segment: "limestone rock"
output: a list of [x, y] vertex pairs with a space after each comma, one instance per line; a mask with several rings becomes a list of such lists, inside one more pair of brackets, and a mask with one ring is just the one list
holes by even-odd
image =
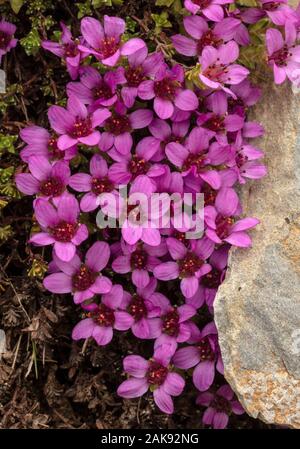
[[268, 174], [264, 179], [243, 187], [241, 197], [245, 215], [260, 218], [261, 224], [252, 232], [253, 246], [250, 250], [233, 249], [231, 253], [226, 280], [219, 290], [215, 303], [215, 318], [219, 333], [220, 343], [225, 369], [225, 376], [249, 414], [266, 422], [300, 428], [300, 94], [294, 93], [288, 85], [276, 87], [270, 82], [265, 90], [264, 97], [256, 109], [255, 116], [265, 126], [266, 134], [258, 145], [265, 151], [265, 162], [268, 168]]

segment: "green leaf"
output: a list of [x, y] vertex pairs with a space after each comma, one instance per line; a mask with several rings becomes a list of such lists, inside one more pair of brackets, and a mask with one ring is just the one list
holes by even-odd
[[36, 55], [40, 47], [41, 41], [38, 31], [36, 29], [32, 29], [28, 34], [28, 35], [21, 39], [20, 42], [24, 49], [27, 55]]
[[158, 6], [163, 6], [170, 7], [174, 2], [174, 0], [156, 0], [156, 1], [155, 5]]
[[171, 22], [168, 19], [169, 16], [167, 12], [164, 11], [160, 14], [151, 14], [151, 16], [155, 24], [155, 33], [158, 34], [162, 31], [163, 28], [171, 28], [172, 26]]
[[255, 0], [238, 0], [235, 2], [239, 5], [249, 7], [257, 7], [258, 5], [257, 6], [257, 1]]
[[15, 14], [18, 14], [20, 10], [24, 3], [24, 0], [10, 0], [11, 7]]

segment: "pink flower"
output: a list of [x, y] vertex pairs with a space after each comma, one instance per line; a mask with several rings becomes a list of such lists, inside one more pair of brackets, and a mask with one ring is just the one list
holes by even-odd
[[39, 246], [54, 245], [54, 250], [57, 257], [65, 262], [69, 262], [74, 256], [76, 251], [76, 247], [88, 238], [88, 230], [86, 225], [78, 223], [79, 207], [78, 203], [75, 197], [66, 193], [59, 198], [57, 209], [52, 206], [49, 201], [42, 199], [37, 199], [35, 203], [35, 216], [43, 231], [32, 235], [29, 242]]
[[146, 46], [145, 42], [138, 38], [131, 39], [125, 43], [121, 43], [121, 37], [125, 31], [125, 21], [117, 17], [111, 17], [104, 15], [103, 25], [96, 19], [89, 17], [82, 19], [81, 24], [81, 32], [88, 45], [80, 45], [79, 49], [89, 54], [95, 55], [102, 64], [112, 67], [116, 65], [121, 56], [128, 56], [133, 54], [137, 51]]
[[0, 62], [1, 64], [2, 57], [13, 48], [16, 47], [18, 40], [13, 37], [13, 36], [16, 31], [16, 26], [13, 24], [8, 22], [3, 19], [1, 20], [0, 21]]
[[126, 245], [122, 245], [123, 255], [118, 256], [112, 263], [112, 269], [117, 273], [123, 274], [132, 272], [132, 283], [138, 288], [142, 289], [148, 286], [150, 279], [149, 272], [152, 273], [155, 267], [161, 263], [159, 258], [167, 253], [167, 249], [165, 245], [161, 244], [159, 246], [155, 247], [144, 244], [140, 244], [132, 246], [124, 244]]
[[218, 244], [226, 242], [239, 247], [251, 247], [251, 239], [245, 231], [254, 227], [259, 223], [259, 220], [255, 218], [245, 218], [235, 222], [234, 216], [239, 214], [239, 200], [237, 194], [232, 188], [225, 187], [220, 189], [216, 197], [215, 205], [205, 207], [205, 219], [207, 227], [206, 232], [206, 236], [214, 242]]
[[280, 31], [272, 28], [267, 30], [266, 35], [266, 39], [268, 55], [268, 63], [273, 68], [275, 84], [280, 84], [284, 82], [287, 76], [293, 83], [295, 80], [294, 72], [299, 74], [300, 66], [300, 46], [295, 44], [297, 38], [296, 27], [290, 22], [286, 22], [285, 31], [285, 39], [284, 41]]
[[73, 80], [77, 79], [79, 72], [80, 63], [82, 59], [86, 56], [86, 53], [79, 51], [79, 45], [83, 39], [73, 39], [71, 32], [63, 22], [60, 23], [62, 30], [61, 39], [61, 43], [56, 42], [47, 40], [42, 42], [42, 47], [47, 50], [59, 57], [64, 59], [66, 63], [67, 69], [70, 76]]
[[216, 22], [220, 22], [224, 17], [224, 13], [223, 9], [221, 5], [233, 3], [233, 0], [184, 0], [184, 6], [187, 10], [193, 14], [196, 14], [200, 12], [207, 18], [212, 21]]
[[29, 159], [33, 156], [43, 156], [47, 158], [54, 159], [63, 159], [68, 161], [74, 157], [77, 153], [77, 148], [78, 147], [74, 146], [64, 151], [59, 150], [57, 146], [57, 137], [52, 135], [45, 129], [41, 127], [35, 125], [26, 127], [20, 131], [20, 136], [27, 145], [21, 150], [20, 155], [22, 160], [29, 163]]
[[106, 267], [110, 257], [110, 249], [107, 243], [98, 241], [91, 246], [87, 252], [85, 258], [85, 262], [82, 262], [80, 258], [76, 253], [70, 261], [65, 262], [60, 259], [54, 254], [54, 263], [57, 269], [62, 271], [53, 273], [45, 277], [44, 282], [45, 288], [54, 293], [72, 293], [74, 297], [74, 303], [79, 304], [97, 294], [102, 294], [107, 293], [111, 290], [112, 286], [110, 279], [102, 275], [101, 271]]
[[134, 398], [139, 397], [146, 393], [150, 387], [153, 392], [154, 400], [161, 411], [168, 414], [172, 414], [174, 410], [174, 406], [172, 396], [179, 396], [182, 392], [185, 385], [185, 381], [179, 374], [172, 372], [169, 366], [170, 361], [173, 355], [168, 345], [164, 345], [156, 349], [152, 358], [148, 361], [141, 356], [131, 355], [125, 357], [123, 361], [124, 371], [130, 375], [131, 377], [120, 385], [117, 391], [118, 395], [125, 398]]
[[106, 108], [99, 109], [94, 112], [89, 114], [85, 105], [79, 101], [73, 94], [68, 100], [66, 109], [60, 106], [51, 106], [48, 112], [48, 116], [51, 126], [60, 136], [58, 140], [58, 148], [63, 151], [70, 148], [79, 143], [86, 145], [93, 146], [98, 145], [100, 138], [100, 132], [94, 129], [103, 123], [112, 114]]
[[85, 339], [91, 337], [96, 341], [98, 345], [103, 346], [109, 344], [113, 337], [113, 330], [126, 331], [132, 326], [133, 318], [126, 312], [118, 310], [119, 307], [122, 300], [123, 292], [121, 285], [114, 285], [111, 289], [109, 293], [104, 294], [102, 297], [101, 303], [98, 305], [94, 303], [88, 306], [88, 318], [82, 320], [75, 326], [72, 332], [72, 337], [74, 340]]
[[117, 86], [126, 82], [126, 80], [123, 74], [123, 69], [119, 67], [116, 71], [112, 71], [105, 73], [102, 77], [98, 70], [90, 66], [83, 66], [80, 70], [80, 82], [72, 82], [68, 83], [67, 88], [68, 97], [69, 96], [75, 95], [82, 103], [90, 106], [90, 112], [95, 111], [99, 106], [108, 107], [113, 105], [117, 100]]
[[82, 198], [80, 202], [80, 207], [83, 212], [90, 212], [94, 210], [98, 207], [98, 196], [106, 192], [113, 192], [115, 188], [115, 185], [107, 165], [107, 163], [100, 155], [96, 154], [90, 159], [90, 174], [84, 173], [77, 173], [70, 177], [69, 184], [73, 189], [79, 192], [87, 192]]
[[184, 80], [184, 72], [181, 66], [179, 65], [174, 66], [170, 69], [165, 65], [155, 76], [154, 80], [143, 81], [139, 86], [138, 91], [138, 96], [144, 100], [149, 100], [154, 98], [154, 109], [157, 115], [162, 119], [169, 119], [174, 114], [175, 106], [179, 109], [185, 111], [193, 111], [197, 109], [198, 105], [198, 99], [193, 91], [182, 87]]
[[249, 75], [249, 70], [240, 65], [232, 63], [239, 57], [239, 48], [235, 41], [231, 41], [222, 45], [217, 49], [211, 46], [205, 47], [199, 60], [201, 65], [200, 80], [209, 87], [215, 89], [222, 89], [231, 95], [235, 98], [235, 94], [226, 86], [238, 84], [244, 80]]
[[48, 198], [59, 197], [65, 190], [71, 175], [69, 166], [66, 161], [60, 161], [56, 162], [52, 165], [45, 156], [31, 156], [28, 162], [30, 173], [21, 173], [16, 175], [15, 180], [18, 188], [23, 194], [30, 195], [38, 194]]
[[175, 354], [172, 360], [175, 366], [175, 367], [186, 370], [195, 367], [193, 373], [193, 382], [196, 388], [200, 391], [206, 391], [213, 383], [215, 375], [215, 367], [223, 375], [223, 366], [221, 358], [220, 351], [217, 339], [217, 330], [214, 323], [212, 322], [205, 326], [201, 332], [199, 330], [194, 346], [190, 346], [179, 349]]
[[130, 294], [124, 291], [123, 298], [119, 309], [125, 310], [133, 317], [134, 321], [131, 327], [132, 332], [137, 338], [145, 339], [156, 338], [153, 334], [153, 329], [159, 326], [159, 318], [162, 312], [160, 307], [156, 306], [153, 302], [159, 297], [164, 295], [155, 292], [157, 285], [157, 281], [155, 278], [151, 278], [147, 286], [143, 288], [137, 288], [136, 293]]
[[183, 20], [185, 30], [193, 39], [184, 36], [180, 34], [171, 37], [174, 46], [177, 52], [186, 56], [201, 56], [203, 49], [207, 46], [212, 46], [216, 48], [220, 47], [225, 42], [232, 39], [235, 34], [237, 27], [239, 27], [240, 23], [238, 19], [228, 17], [215, 24], [212, 30], [205, 19], [199, 16], [186, 16]]
[[187, 298], [192, 297], [196, 292], [199, 286], [199, 282], [200, 278], [211, 270], [211, 266], [204, 261], [212, 254], [214, 244], [206, 238], [199, 240], [194, 240], [191, 251], [181, 242], [174, 238], [169, 238], [167, 243], [168, 249], [173, 261], [164, 262], [154, 268], [154, 275], [157, 279], [165, 281], [173, 280], [179, 278], [181, 279], [180, 286], [182, 294]]
[[229, 417], [232, 413], [239, 415], [245, 413], [245, 411], [239, 402], [234, 397], [234, 393], [229, 385], [223, 385], [217, 390], [215, 394], [208, 392], [200, 393], [197, 398], [196, 402], [198, 405], [208, 407], [204, 412], [202, 420], [203, 424], [210, 426], [215, 429], [222, 429], [226, 428], [228, 423]]

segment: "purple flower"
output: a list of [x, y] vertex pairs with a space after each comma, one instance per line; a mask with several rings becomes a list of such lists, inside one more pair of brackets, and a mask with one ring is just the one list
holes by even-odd
[[261, 88], [252, 86], [249, 80], [247, 79], [236, 85], [231, 86], [231, 91], [236, 95], [237, 99], [231, 97], [228, 102], [228, 109], [230, 113], [235, 114], [241, 115], [243, 117], [245, 116], [249, 107], [254, 105], [260, 100], [262, 93]]
[[254, 227], [259, 223], [259, 220], [255, 218], [245, 218], [235, 222], [234, 218], [239, 212], [239, 200], [237, 194], [232, 188], [225, 187], [220, 189], [216, 197], [215, 205], [205, 207], [205, 220], [207, 227], [206, 232], [206, 236], [214, 242], [218, 244], [225, 242], [229, 243], [232, 245], [242, 247], [251, 247], [251, 239], [245, 231]]
[[81, 32], [89, 47], [85, 45], [80, 45], [79, 49], [89, 54], [93, 54], [102, 64], [113, 67], [117, 64], [121, 56], [128, 56], [133, 54], [137, 51], [146, 46], [145, 42], [138, 38], [134, 38], [124, 43], [121, 42], [121, 38], [125, 30], [125, 21], [117, 17], [110, 17], [106, 15], [104, 17], [103, 25], [96, 19], [89, 17], [82, 19], [81, 24]]
[[27, 145], [22, 150], [20, 154], [22, 160], [28, 163], [30, 158], [33, 156], [43, 156], [47, 158], [54, 159], [60, 159], [69, 160], [73, 158], [77, 153], [77, 148], [78, 147], [74, 146], [64, 151], [58, 150], [57, 141], [57, 137], [52, 135], [45, 129], [41, 127], [37, 126], [29, 126], [20, 131], [20, 136]]
[[159, 52], [155, 52], [148, 56], [148, 50], [146, 46], [145, 46], [139, 50], [131, 55], [128, 56], [128, 67], [125, 69], [124, 74], [126, 82], [126, 86], [121, 89], [121, 95], [125, 106], [129, 108], [133, 106], [136, 98], [138, 94], [138, 89], [140, 84], [148, 78], [154, 76], [161, 68], [164, 63], [163, 55]]
[[90, 106], [90, 112], [95, 111], [99, 106], [108, 107], [113, 105], [117, 100], [117, 85], [126, 83], [126, 80], [123, 74], [123, 68], [119, 67], [116, 71], [110, 71], [105, 73], [102, 77], [98, 70], [90, 66], [84, 66], [80, 71], [80, 82], [68, 82], [67, 89], [68, 96], [75, 96], [83, 103]]
[[205, 47], [199, 60], [201, 65], [200, 80], [206, 85], [211, 88], [216, 89], [220, 88], [235, 98], [235, 94], [226, 86], [238, 84], [244, 80], [249, 75], [249, 70], [240, 65], [232, 63], [239, 57], [239, 48], [235, 41], [231, 41], [222, 45], [217, 49], [211, 46]]
[[178, 374], [170, 370], [169, 364], [173, 354], [167, 344], [156, 349], [153, 356], [149, 361], [140, 356], [134, 355], [130, 355], [124, 358], [123, 363], [124, 371], [130, 375], [131, 377], [120, 385], [117, 391], [118, 395], [125, 398], [134, 398], [139, 397], [146, 393], [149, 388], [153, 391], [154, 401], [161, 411], [168, 414], [172, 414], [174, 410], [174, 406], [172, 396], [179, 396], [183, 391], [185, 384], [184, 379]]
[[130, 153], [123, 155], [113, 149], [109, 153], [111, 158], [118, 162], [112, 164], [110, 168], [110, 177], [118, 184], [127, 184], [141, 175], [145, 175], [151, 178], [157, 178], [165, 173], [165, 166], [162, 164], [158, 164], [152, 163], [152, 158], [153, 160], [160, 149], [160, 142], [156, 139], [152, 137], [146, 137], [141, 139], [137, 145], [135, 150], [135, 154]]
[[89, 114], [85, 105], [78, 100], [74, 95], [68, 98], [67, 109], [60, 106], [51, 106], [48, 112], [48, 116], [51, 126], [60, 136], [58, 140], [58, 148], [61, 150], [65, 150], [70, 148], [79, 143], [91, 146], [94, 146], [98, 144], [100, 139], [100, 132], [94, 129], [103, 123], [107, 118], [111, 116], [111, 112], [104, 108], [96, 110], [94, 113]]
[[117, 257], [112, 264], [112, 269], [117, 273], [123, 274], [132, 272], [132, 283], [138, 288], [143, 289], [149, 284], [150, 280], [149, 272], [153, 272], [155, 267], [161, 263], [159, 257], [164, 255], [168, 252], [166, 246], [162, 244], [156, 247], [154, 247], [144, 244], [140, 244], [132, 246], [124, 244], [126, 245], [122, 245], [123, 255]]
[[185, 245], [175, 238], [169, 238], [167, 244], [170, 255], [174, 261], [164, 262], [154, 268], [154, 276], [160, 280], [167, 281], [179, 278], [181, 279], [180, 286], [182, 294], [187, 298], [192, 297], [196, 292], [199, 286], [199, 282], [200, 278], [211, 270], [211, 266], [204, 261], [213, 253], [214, 244], [205, 238], [193, 242], [192, 250], [189, 250]]
[[79, 304], [97, 294], [102, 294], [110, 292], [112, 285], [110, 279], [102, 275], [101, 271], [106, 267], [110, 257], [110, 249], [108, 244], [104, 242], [95, 242], [89, 249], [86, 254], [84, 263], [76, 253], [70, 261], [65, 262], [60, 259], [54, 254], [54, 263], [57, 269], [62, 270], [46, 276], [44, 280], [44, 286], [50, 291], [54, 293], [72, 293], [74, 297], [74, 303]]
[[175, 366], [175, 367], [186, 370], [195, 367], [193, 373], [193, 383], [199, 391], [206, 391], [213, 383], [215, 375], [215, 367], [223, 375], [223, 367], [217, 337], [217, 330], [213, 321], [212, 323], [207, 324], [199, 334], [195, 345], [182, 348], [176, 352], [172, 360]]
[[110, 149], [114, 146], [117, 151], [122, 155], [127, 155], [131, 150], [133, 144], [133, 140], [131, 134], [134, 130], [146, 128], [151, 122], [153, 118], [153, 112], [148, 109], [139, 109], [129, 114], [128, 115], [125, 108], [125, 112], [121, 113], [115, 112], [106, 120], [104, 126], [106, 131], [102, 135], [99, 144], [99, 149], [102, 151], [106, 151]]
[[300, 67], [300, 46], [295, 44], [297, 37], [296, 27], [291, 23], [287, 21], [285, 28], [285, 39], [284, 41], [280, 31], [272, 28], [267, 30], [266, 35], [266, 40], [268, 55], [268, 63], [273, 68], [275, 84], [280, 84], [284, 82], [287, 76], [290, 81], [294, 82], [295, 78], [294, 74], [299, 73]]
[[1, 64], [2, 57], [13, 48], [16, 47], [18, 40], [14, 38], [13, 37], [13, 36], [16, 31], [16, 26], [13, 24], [6, 21], [2, 19], [1, 21], [0, 19], [0, 62]]
[[85, 58], [86, 53], [79, 51], [79, 45], [83, 39], [73, 39], [71, 31], [68, 28], [63, 22], [60, 23], [62, 30], [61, 39], [61, 43], [56, 42], [47, 40], [42, 42], [42, 47], [47, 50], [59, 57], [65, 60], [68, 72], [71, 78], [74, 80], [78, 78], [80, 64], [81, 60]]
[[187, 10], [193, 14], [196, 14], [200, 12], [207, 18], [212, 21], [216, 22], [220, 22], [224, 17], [224, 13], [223, 9], [221, 5], [233, 3], [233, 0], [184, 0], [184, 6]]
[[153, 160], [160, 161], [166, 157], [164, 151], [167, 144], [173, 142], [180, 143], [184, 143], [184, 139], [188, 132], [190, 125], [190, 120], [185, 120], [177, 122], [173, 121], [170, 126], [165, 120], [155, 118], [149, 126], [149, 130], [152, 135], [160, 144], [160, 151], [157, 151], [155, 155], [153, 156]]
[[202, 420], [203, 424], [208, 425], [216, 429], [222, 429], [226, 428], [228, 423], [229, 417], [232, 413], [239, 415], [245, 413], [245, 411], [239, 402], [234, 397], [234, 393], [229, 385], [223, 385], [217, 390], [215, 394], [208, 392], [200, 393], [197, 398], [196, 403], [201, 406], [209, 407], [204, 412]]
[[221, 184], [221, 180], [217, 171], [215, 170], [208, 170], [207, 168], [210, 164], [214, 165], [214, 159], [209, 157], [208, 150], [210, 135], [209, 131], [205, 130], [202, 128], [194, 128], [189, 135], [186, 146], [173, 142], [168, 144], [165, 149], [166, 155], [171, 162], [182, 170], [182, 177], [191, 174], [200, 178], [210, 184], [213, 188], [218, 189]]
[[52, 165], [45, 156], [31, 156], [28, 162], [30, 173], [21, 173], [16, 175], [15, 180], [18, 188], [23, 194], [30, 195], [38, 194], [49, 198], [58, 197], [64, 192], [71, 176], [69, 165], [66, 161], [60, 161], [56, 162]]
[[183, 20], [185, 30], [193, 39], [184, 36], [180, 34], [171, 37], [172, 42], [177, 52], [186, 56], [201, 56], [203, 49], [207, 46], [212, 46], [216, 48], [220, 47], [221, 45], [234, 37], [236, 30], [240, 25], [240, 20], [233, 18], [226, 18], [215, 24], [213, 28], [210, 29], [206, 20], [199, 16], [186, 16]]
[[88, 238], [88, 230], [86, 225], [78, 223], [79, 207], [78, 203], [75, 197], [66, 193], [59, 198], [57, 209], [48, 201], [44, 199], [37, 199], [35, 203], [35, 216], [43, 231], [32, 235], [29, 242], [39, 246], [54, 245], [54, 251], [58, 258], [65, 262], [69, 262], [74, 256], [76, 251], [76, 247]]
[[276, 0], [276, 2], [269, 0], [260, 0], [262, 10], [271, 20], [274, 24], [280, 26], [284, 26], [287, 21], [296, 22], [296, 11], [291, 7], [287, 4], [289, 0]]
[[90, 337], [94, 338], [98, 345], [103, 346], [109, 344], [113, 337], [113, 330], [126, 331], [132, 326], [133, 318], [126, 312], [118, 310], [122, 300], [123, 293], [123, 289], [121, 285], [114, 285], [111, 289], [109, 293], [104, 294], [102, 297], [101, 303], [98, 305], [94, 303], [88, 306], [88, 318], [82, 320], [75, 326], [72, 332], [72, 337], [74, 340], [85, 339]]
[[156, 338], [152, 331], [159, 326], [161, 311], [160, 307], [154, 305], [153, 301], [158, 297], [163, 296], [159, 293], [156, 293], [157, 281], [155, 278], [151, 278], [147, 286], [143, 288], [137, 288], [137, 292], [132, 295], [124, 291], [123, 298], [119, 309], [125, 310], [133, 317], [134, 321], [131, 327], [132, 332], [137, 338], [144, 339]]
[[157, 115], [162, 119], [169, 119], [174, 114], [175, 106], [179, 109], [185, 111], [193, 111], [197, 109], [198, 105], [198, 98], [192, 90], [187, 89], [183, 89], [182, 85], [184, 81], [184, 73], [183, 69], [180, 65], [176, 65], [170, 69], [165, 65], [155, 76], [154, 80], [143, 81], [139, 86], [138, 91], [138, 96], [144, 100], [149, 100], [154, 98], [154, 109]]
[[84, 173], [77, 173], [71, 176], [69, 183], [70, 187], [79, 192], [87, 192], [82, 198], [80, 202], [80, 207], [83, 212], [90, 212], [94, 210], [98, 207], [98, 196], [106, 192], [113, 192], [115, 188], [114, 182], [110, 174], [110, 169], [108, 169], [107, 163], [100, 155], [96, 154], [90, 159], [90, 174]]

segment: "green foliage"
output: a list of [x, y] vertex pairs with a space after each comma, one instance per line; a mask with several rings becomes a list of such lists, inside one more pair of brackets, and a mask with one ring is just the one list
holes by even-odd
[[10, 0], [11, 7], [15, 14], [18, 14], [20, 10], [24, 3], [24, 0]]
[[160, 14], [151, 14], [151, 16], [155, 24], [155, 31], [154, 29], [155, 34], [160, 34], [163, 28], [171, 28], [172, 26], [172, 24], [169, 19], [169, 15], [168, 12], [164, 11]]
[[235, 2], [238, 6], [253, 7], [257, 7], [258, 5], [257, 1], [255, 0], [238, 0]]
[[36, 29], [32, 29], [29, 33], [28, 35], [21, 39], [20, 38], [20, 42], [24, 49], [27, 55], [36, 55], [39, 50], [41, 42], [41, 40], [38, 32]]
[[0, 134], [0, 154], [2, 154], [6, 152], [9, 153], [14, 154], [16, 153], [14, 145], [17, 140], [18, 136], [14, 135], [6, 135]]
[[0, 227], [0, 241], [3, 242], [7, 241], [13, 234], [13, 231], [11, 225], [7, 225], [3, 227]]

